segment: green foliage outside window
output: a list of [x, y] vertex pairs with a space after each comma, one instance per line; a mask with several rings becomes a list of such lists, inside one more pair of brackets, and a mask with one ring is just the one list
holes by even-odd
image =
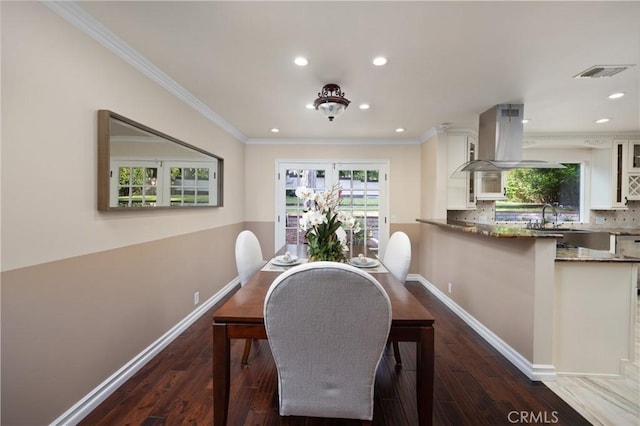
[[574, 206], [579, 205], [580, 195], [580, 164], [566, 164], [564, 169], [516, 169], [511, 171], [507, 177], [507, 186], [506, 191], [507, 199], [511, 202], [544, 204], [547, 203], [556, 203]]

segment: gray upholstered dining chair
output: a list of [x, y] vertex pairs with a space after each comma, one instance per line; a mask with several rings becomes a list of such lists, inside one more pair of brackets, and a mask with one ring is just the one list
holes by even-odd
[[[382, 262], [392, 275], [402, 283], [405, 283], [411, 260], [411, 245], [410, 240], [406, 233], [398, 231], [393, 233], [388, 242], [385, 251]], [[398, 342], [392, 341], [394, 355], [397, 365], [402, 365]]]
[[[254, 233], [245, 229], [237, 235], [235, 246], [235, 254], [236, 264], [241, 286], [244, 286], [255, 273], [266, 263], [263, 257], [260, 244]], [[246, 339], [242, 360], [242, 366], [247, 366], [252, 342], [251, 339]]]
[[375, 375], [387, 341], [391, 324], [391, 304], [388, 296], [378, 281], [373, 276], [350, 265], [334, 262], [313, 262], [294, 267], [277, 277], [269, 289], [264, 302], [264, 323], [278, 374], [279, 413], [286, 424], [289, 416], [359, 419], [370, 425], [373, 416]]

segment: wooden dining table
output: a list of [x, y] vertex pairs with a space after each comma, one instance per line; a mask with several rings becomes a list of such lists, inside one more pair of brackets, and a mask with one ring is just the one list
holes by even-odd
[[[214, 426], [226, 426], [228, 417], [230, 385], [230, 339], [267, 339], [264, 323], [263, 310], [264, 300], [267, 292], [274, 279], [283, 271], [269, 271], [263, 268], [235, 293], [213, 314], [213, 392]], [[372, 272], [371, 275], [379, 281], [389, 296], [392, 307], [392, 322], [389, 336], [391, 340], [416, 342], [416, 393], [419, 425], [432, 425], [434, 377], [434, 319], [430, 312], [389, 272]], [[288, 245], [277, 253], [288, 251], [293, 255], [306, 256], [306, 246]], [[372, 256], [364, 247], [351, 247], [347, 257], [354, 257], [361, 253]]]

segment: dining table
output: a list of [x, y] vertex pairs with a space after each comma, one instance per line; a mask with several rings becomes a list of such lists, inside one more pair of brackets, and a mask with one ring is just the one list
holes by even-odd
[[[226, 426], [228, 417], [230, 386], [230, 339], [267, 339], [264, 323], [263, 309], [265, 297], [270, 286], [278, 275], [291, 267], [274, 261], [279, 257], [274, 255], [248, 282], [232, 295], [213, 313], [213, 411], [214, 426]], [[360, 254], [369, 259], [376, 259], [377, 266], [372, 268], [363, 268], [378, 280], [389, 296], [392, 309], [392, 319], [389, 340], [416, 342], [416, 395], [419, 426], [432, 425], [434, 378], [434, 317], [407, 289], [403, 284], [393, 276], [375, 256], [378, 251], [373, 251], [364, 246], [350, 246], [345, 258], [356, 259]], [[302, 244], [286, 245], [275, 254], [281, 256], [285, 253], [297, 258], [302, 262], [306, 262], [307, 245]]]

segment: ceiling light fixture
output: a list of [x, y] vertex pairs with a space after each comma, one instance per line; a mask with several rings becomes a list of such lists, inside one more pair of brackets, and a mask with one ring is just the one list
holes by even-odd
[[619, 93], [614, 93], [608, 96], [610, 97], [607, 98], [612, 99], [618, 99], [624, 96], [626, 94], [622, 92], [617, 92]]
[[348, 107], [350, 101], [344, 97], [346, 95], [337, 84], [327, 84], [323, 86], [322, 91], [318, 93], [318, 97], [313, 104], [316, 110], [319, 110], [331, 121]]
[[363, 110], [366, 110], [370, 108], [370, 105], [365, 103], [362, 104], [358, 107]]
[[373, 59], [373, 64], [376, 66], [382, 66], [386, 64], [387, 63], [387, 59], [384, 57], [380, 56]]
[[605, 123], [610, 121], [610, 119], [608, 118], [603, 118], [596, 120], [595, 123], [600, 124]]
[[529, 123], [530, 119], [522, 119], [522, 123], [525, 124]]
[[272, 127], [271, 132], [276, 133], [280, 132], [279, 131], [279, 129], [277, 128], [273, 128]]
[[308, 60], [306, 58], [302, 57], [297, 57], [294, 59], [294, 63], [299, 66], [305, 66], [308, 64]]
[[400, 133], [404, 132], [405, 129], [403, 128], [398, 128], [394, 130], [398, 133]]

